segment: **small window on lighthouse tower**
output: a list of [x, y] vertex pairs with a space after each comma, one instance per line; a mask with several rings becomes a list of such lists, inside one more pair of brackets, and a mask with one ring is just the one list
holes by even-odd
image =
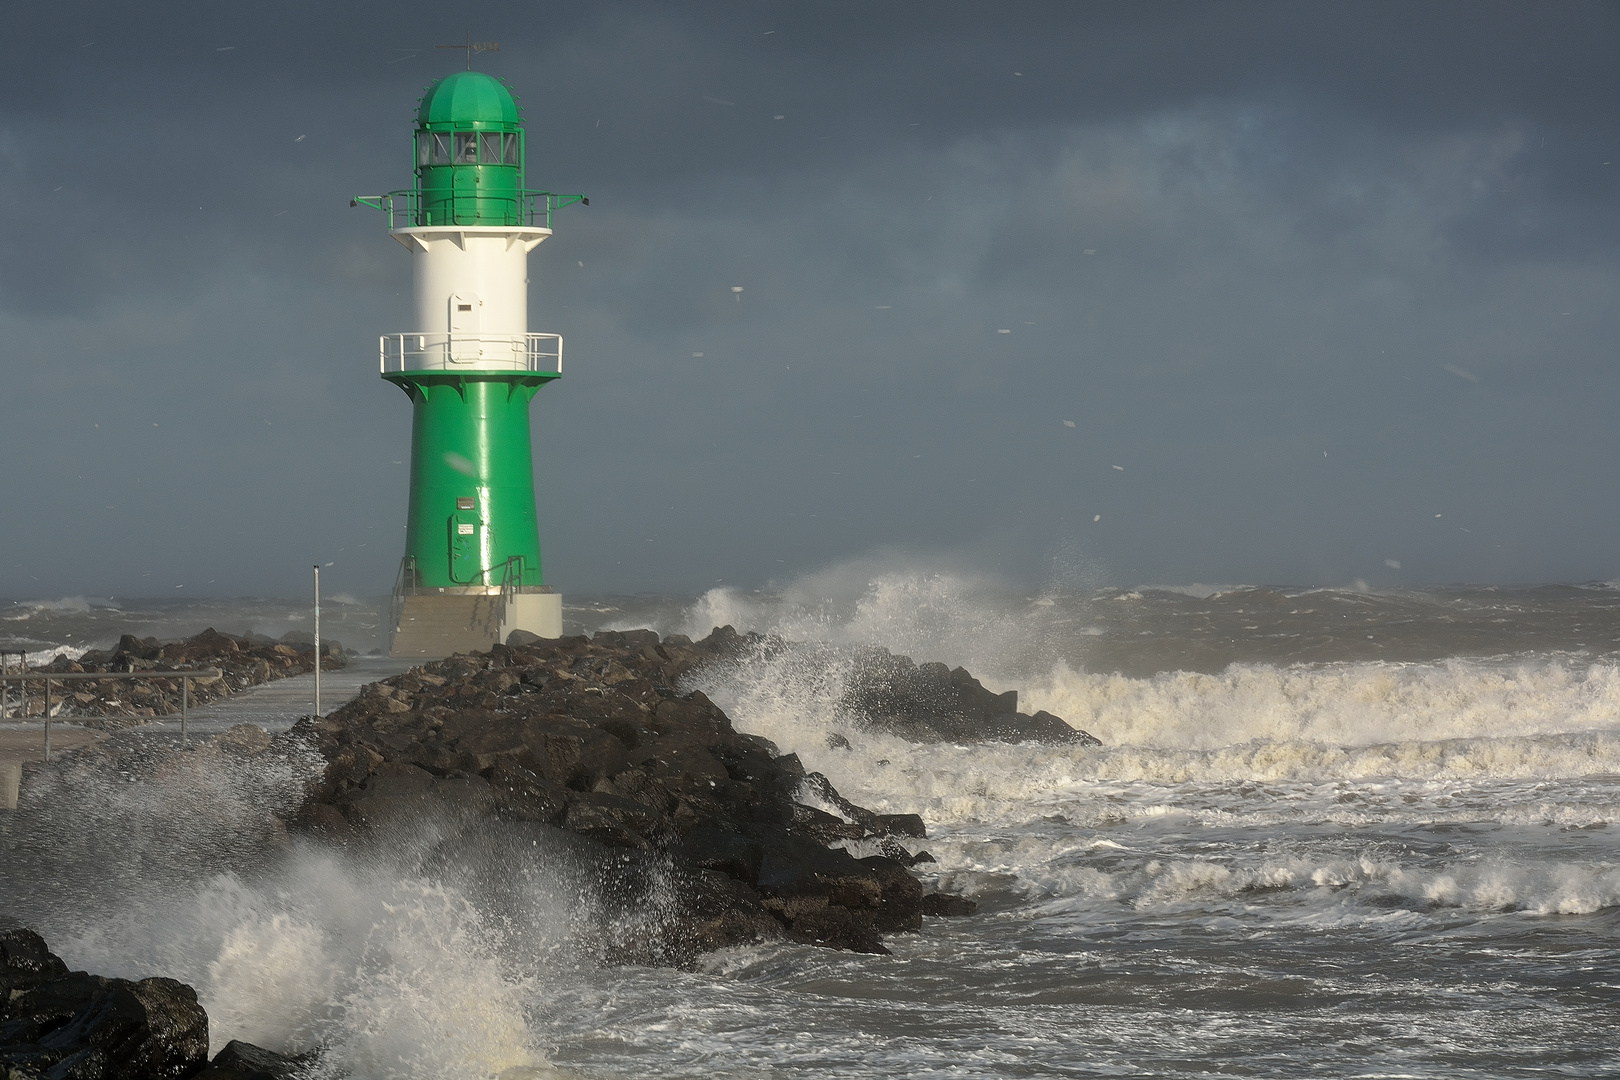
[[450, 359], [452, 363], [475, 363], [482, 357], [479, 313], [480, 302], [477, 295], [458, 293], [450, 296]]
[[452, 145], [451, 135], [447, 133], [431, 133], [428, 137], [431, 142], [431, 152], [430, 163], [437, 165], [451, 163], [452, 159], [451, 153]]
[[502, 163], [502, 133], [481, 133], [480, 138], [480, 161], [484, 163]]
[[450, 328], [453, 335], [477, 334], [479, 329], [479, 298], [473, 294], [454, 294], [450, 299]]
[[477, 164], [477, 133], [464, 133], [459, 132], [454, 134], [454, 164]]

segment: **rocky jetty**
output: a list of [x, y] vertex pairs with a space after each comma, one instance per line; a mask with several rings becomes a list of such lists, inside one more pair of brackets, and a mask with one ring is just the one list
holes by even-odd
[[[314, 670], [315, 650], [309, 635], [289, 634], [278, 640], [258, 635], [231, 636], [209, 628], [189, 638], [167, 642], [124, 634], [113, 649], [88, 651], [75, 660], [62, 655], [37, 670], [43, 672], [137, 672], [156, 669], [221, 669], [223, 677], [206, 681], [191, 680], [190, 703], [193, 707], [254, 685]], [[141, 724], [158, 717], [180, 713], [182, 686], [178, 678], [147, 679], [81, 680], [65, 681], [54, 688], [53, 714], [89, 727], [116, 728]], [[11, 690], [12, 715], [42, 716], [45, 704], [42, 688], [32, 684], [25, 705], [18, 707], [15, 687]], [[322, 641], [322, 670], [333, 670], [347, 666], [347, 655], [340, 642]]]
[[994, 694], [962, 667], [951, 669], [942, 663], [916, 664], [911, 658], [877, 648], [864, 651], [857, 659], [856, 674], [840, 702], [841, 710], [857, 726], [894, 735], [916, 742], [1036, 742], [1058, 744], [1100, 745], [1100, 740], [1043, 710], [1031, 715], [1019, 712], [1017, 691]]
[[24, 927], [0, 925], [0, 1074], [11, 1080], [292, 1080], [311, 1060], [288, 1057], [234, 1040], [209, 1062], [208, 1019], [192, 987], [171, 979], [156, 977], [133, 981], [71, 971], [38, 934]]
[[[847, 801], [825, 779], [762, 738], [736, 731], [728, 716], [701, 693], [678, 690], [682, 676], [700, 664], [727, 659], [757, 644], [725, 627], [699, 642], [642, 631], [543, 640], [519, 633], [488, 652], [457, 656], [366, 687], [356, 699], [325, 718], [304, 720], [292, 733], [310, 738], [329, 762], [293, 825], [353, 843], [381, 841], [426, 814], [471, 825], [493, 821], [532, 823], [559, 830], [614, 861], [619, 882], [652, 876], [668, 882], [676, 900], [654, 942], [639, 942], [636, 959], [678, 963], [725, 944], [776, 938], [873, 953], [885, 952], [881, 934], [918, 928], [926, 914], [966, 914], [973, 905], [957, 896], [929, 896], [907, 866], [928, 857], [905, 843], [926, 837], [924, 823], [914, 815], [879, 815]], [[863, 841], [873, 853], [860, 858], [838, 844]]]

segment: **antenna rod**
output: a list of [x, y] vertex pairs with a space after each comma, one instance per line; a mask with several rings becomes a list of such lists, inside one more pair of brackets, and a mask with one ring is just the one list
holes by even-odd
[[317, 718], [321, 717], [321, 650], [320, 627], [320, 593], [319, 564], [315, 564], [314, 571], [313, 592], [314, 596], [313, 617], [314, 659], [314, 710]]
[[464, 43], [455, 45], [436, 45], [435, 49], [449, 49], [464, 50], [466, 55], [466, 70], [471, 71], [471, 59], [473, 52], [500, 51], [500, 43], [495, 41], [479, 42], [472, 42], [469, 29]]

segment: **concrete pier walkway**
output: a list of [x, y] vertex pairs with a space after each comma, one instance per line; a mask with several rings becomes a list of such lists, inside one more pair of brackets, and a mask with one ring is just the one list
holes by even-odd
[[[204, 737], [219, 733], [240, 724], [253, 724], [273, 733], [288, 729], [299, 719], [314, 712], [314, 674], [310, 673], [269, 682], [189, 710], [188, 731], [190, 735]], [[341, 671], [322, 671], [322, 713], [330, 712], [355, 697], [364, 685], [399, 674], [416, 665], [410, 660], [366, 656], [351, 658], [349, 666]], [[179, 716], [168, 716], [152, 723], [125, 730], [133, 733], [180, 734]]]
[[[240, 724], [252, 724], [272, 733], [283, 732], [314, 711], [314, 677], [312, 673], [265, 683], [188, 711], [187, 738], [194, 741], [216, 735]], [[69, 719], [52, 722], [51, 740], [53, 755], [91, 747], [110, 739], [127, 747], [179, 746], [182, 731], [178, 715], [110, 733], [78, 726]], [[42, 719], [0, 721], [0, 809], [11, 810], [17, 806], [23, 763], [41, 759], [45, 741]], [[370, 656], [353, 658], [346, 669], [322, 673], [322, 713], [330, 712], [355, 697], [364, 685], [404, 672], [414, 666], [409, 660]]]
[[[268, 682], [189, 710], [186, 732], [190, 738], [208, 738], [240, 724], [254, 724], [272, 733], [284, 731], [314, 710], [314, 677], [312, 673]], [[364, 685], [404, 672], [414, 666], [411, 661], [371, 656], [353, 658], [345, 670], [322, 672], [322, 712], [330, 712], [353, 698]], [[52, 721], [52, 752], [66, 752], [91, 746], [107, 738], [179, 741], [180, 717], [170, 716], [111, 733], [80, 727], [69, 718]], [[0, 721], [0, 773], [26, 762], [40, 760], [44, 742], [42, 719]]]

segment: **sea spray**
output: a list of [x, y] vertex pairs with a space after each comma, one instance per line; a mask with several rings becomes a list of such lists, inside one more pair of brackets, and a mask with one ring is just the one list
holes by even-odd
[[482, 1080], [510, 1069], [542, 1063], [525, 1015], [525, 1002], [534, 990], [525, 978], [512, 978], [501, 963], [499, 937], [476, 908], [444, 884], [402, 883], [393, 899], [380, 901], [381, 912], [366, 936], [344, 994], [326, 1060], [329, 1076], [373, 1080], [430, 1076], [454, 1080]]
[[127, 757], [84, 755], [37, 774], [19, 811], [2, 820], [7, 859], [0, 881], [0, 909], [40, 928], [72, 966], [133, 979], [159, 973], [193, 985], [210, 1016], [213, 1051], [238, 1038], [284, 1053], [321, 1049], [325, 1073], [361, 1080], [426, 1075], [479, 1079], [517, 1068], [545, 1070], [541, 992], [595, 968], [613, 935], [636, 934], [647, 912], [621, 926], [601, 914], [593, 881], [545, 836], [508, 835], [491, 842], [467, 836], [454, 823], [425, 820], [383, 850], [360, 852], [284, 835], [272, 814], [290, 814], [322, 762], [297, 743], [281, 742], [276, 751], [242, 757], [208, 746], [185, 753], [150, 747]]

